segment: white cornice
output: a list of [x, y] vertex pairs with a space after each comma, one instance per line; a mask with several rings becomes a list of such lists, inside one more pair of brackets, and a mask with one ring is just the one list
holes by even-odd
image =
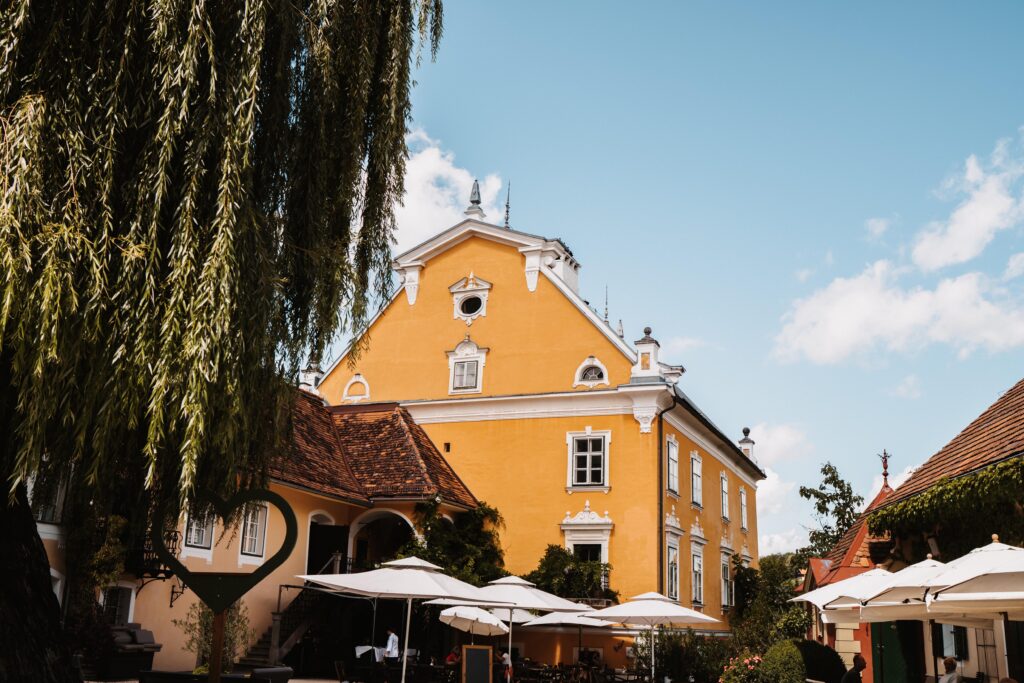
[[406, 408], [417, 422], [421, 424], [538, 418], [570, 417], [593, 415], [615, 415], [632, 413], [633, 403], [630, 397], [612, 389], [543, 394], [482, 397], [402, 402], [402, 407]]
[[410, 262], [428, 260], [438, 253], [458, 244], [475, 235], [510, 246], [520, 247], [540, 245], [549, 242], [545, 238], [509, 229], [473, 219], [466, 219], [399, 255], [393, 259], [393, 266], [396, 270], [404, 267]]
[[704, 435], [697, 431], [698, 427], [688, 423], [678, 417], [675, 410], [663, 414], [664, 419], [672, 426], [678, 430], [721, 464], [727, 467], [743, 482], [756, 489], [756, 482], [742, 469], [742, 465], [728, 455], [719, 447], [715, 445]]

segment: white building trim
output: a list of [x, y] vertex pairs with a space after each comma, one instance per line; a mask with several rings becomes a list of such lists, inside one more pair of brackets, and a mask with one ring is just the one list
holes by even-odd
[[[585, 386], [589, 388], [593, 388], [602, 385], [609, 386], [609, 374], [605, 365], [596, 357], [592, 355], [584, 359], [575, 371], [574, 376], [573, 388], [580, 386]], [[601, 372], [603, 379], [597, 380], [584, 380], [582, 377], [583, 371], [590, 367], [597, 367]]]
[[601, 559], [602, 563], [608, 563], [609, 554], [608, 549], [610, 537], [614, 524], [607, 511], [602, 516], [590, 509], [590, 500], [586, 500], [583, 510], [574, 515], [568, 510], [560, 525], [564, 538], [565, 548], [572, 552], [574, 545], [601, 545]]
[[665, 421], [693, 442], [705, 452], [731, 471], [744, 483], [756, 489], [756, 483], [734, 458], [728, 455], [719, 447], [715, 445], [703, 435], [692, 425], [679, 418], [675, 411], [670, 411], [663, 414]]
[[[346, 384], [343, 390], [343, 400], [356, 402], [364, 400], [368, 401], [370, 398], [370, 386], [368, 382], [360, 373], [356, 373]], [[351, 395], [350, 391], [355, 384], [362, 384], [365, 389], [364, 394]]]
[[[459, 343], [454, 350], [447, 352], [449, 363], [449, 394], [469, 394], [482, 392], [484, 367], [486, 362], [486, 356], [489, 349], [480, 347], [467, 336], [465, 340]], [[474, 387], [456, 388], [456, 368], [458, 363], [476, 362], [476, 380]]]
[[[583, 431], [566, 432], [567, 456], [567, 469], [566, 492], [571, 493], [582, 491], [590, 491], [607, 493], [611, 490], [610, 473], [610, 455], [612, 438], [610, 430], [593, 430], [590, 426], [586, 426]], [[604, 443], [602, 483], [594, 485], [590, 484], [574, 484], [574, 442], [576, 438], [585, 438], [587, 437], [597, 437], [602, 438]]]

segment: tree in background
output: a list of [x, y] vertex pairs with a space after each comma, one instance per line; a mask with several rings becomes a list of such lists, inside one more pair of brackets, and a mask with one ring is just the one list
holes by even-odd
[[821, 468], [822, 481], [817, 488], [801, 486], [798, 492], [802, 498], [812, 501], [818, 528], [809, 530], [809, 545], [797, 550], [797, 566], [804, 567], [810, 557], [823, 557], [831, 551], [846, 532], [855, 522], [864, 501], [863, 497], [855, 494], [850, 484], [842, 478], [837, 468], [827, 461]]
[[732, 628], [738, 647], [762, 653], [780, 639], [802, 637], [811, 623], [804, 607], [788, 602], [795, 594], [798, 574], [793, 554], [773, 554], [761, 558], [758, 569], [742, 566], [738, 557], [734, 558], [734, 579], [736, 583], [736, 603], [729, 615]]
[[[0, 679], [43, 681], [74, 681], [45, 558], [28, 503], [26, 482], [35, 482], [37, 496], [65, 488], [69, 535], [81, 534], [67, 569], [72, 594], [95, 595], [81, 566], [112, 514], [126, 518], [123, 546], [137, 548], [150, 523], [171, 524], [199, 487], [223, 496], [264, 483], [267, 460], [287, 434], [289, 386], [303, 357], [317, 358], [340, 330], [361, 327], [374, 300], [390, 288], [390, 245], [403, 184], [413, 65], [425, 44], [435, 52], [442, 33], [442, 0], [241, 0], [224, 4], [197, 0], [10, 0], [0, 14], [0, 470], [8, 494], [0, 507], [0, 525], [6, 532], [0, 572], [8, 581], [0, 601]], [[169, 508], [169, 520], [150, 520], [152, 510]]]
[[453, 515], [451, 519], [440, 514], [438, 501], [416, 504], [415, 517], [423, 538], [415, 539], [398, 551], [400, 556], [415, 556], [440, 566], [445, 573], [477, 586], [507, 575], [504, 566], [504, 557], [497, 531], [503, 526], [503, 520], [498, 510], [483, 503], [476, 508]]
[[612, 568], [610, 564], [593, 561], [581, 560], [571, 551], [557, 545], [548, 545], [535, 570], [524, 577], [541, 589], [567, 599], [597, 599], [618, 600], [618, 593], [605, 586], [605, 579]]

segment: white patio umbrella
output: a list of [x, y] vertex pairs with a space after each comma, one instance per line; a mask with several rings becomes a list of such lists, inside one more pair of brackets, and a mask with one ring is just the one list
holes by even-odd
[[[518, 625], [527, 623], [538, 616], [530, 611], [525, 609], [515, 608], [512, 613], [511, 623]], [[508, 609], [497, 607], [492, 607], [488, 611], [504, 622], [508, 622]]]
[[[947, 564], [947, 568], [929, 581], [929, 592], [926, 598], [928, 610], [933, 614], [994, 612], [1001, 616], [1004, 642], [1010, 612], [1024, 614], [1024, 549], [1000, 543], [997, 534], [992, 534], [992, 543], [975, 549], [969, 553]], [[1005, 664], [1009, 670], [1008, 651]]]
[[627, 602], [586, 613], [588, 617], [607, 620], [619, 623], [635, 625], [644, 625], [650, 627], [651, 647], [651, 679], [653, 683], [655, 679], [655, 627], [660, 625], [673, 626], [706, 623], [719, 623], [718, 620], [686, 607], [657, 592], [649, 592], [633, 597]]
[[582, 633], [584, 627], [593, 628], [605, 628], [614, 626], [614, 622], [593, 618], [584, 613], [551, 612], [524, 623], [524, 627], [549, 626], [576, 626], [578, 630], [578, 650], [582, 652]]
[[478, 589], [482, 597], [468, 602], [450, 599], [431, 600], [430, 604], [466, 604], [478, 606], [497, 607], [507, 612], [509, 629], [508, 636], [508, 651], [511, 657], [512, 643], [512, 630], [516, 608], [523, 610], [570, 612], [582, 612], [592, 609], [539, 589], [532, 583], [517, 576], [509, 576], [491, 582]]
[[459, 630], [475, 635], [492, 636], [508, 633], [508, 629], [500, 619], [490, 612], [479, 607], [465, 606], [454, 606], [441, 611], [439, 618], [441, 622]]
[[410, 557], [383, 563], [380, 569], [354, 574], [313, 575], [298, 575], [299, 578], [337, 592], [371, 597], [405, 599], [407, 604], [402, 660], [402, 683], [406, 681], [406, 676], [409, 630], [413, 599], [455, 598], [469, 602], [488, 600], [487, 596], [481, 595], [481, 589], [441, 573], [440, 567], [415, 557]]

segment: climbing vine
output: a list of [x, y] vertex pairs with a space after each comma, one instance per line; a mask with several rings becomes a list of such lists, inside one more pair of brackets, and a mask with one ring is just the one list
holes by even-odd
[[874, 511], [868, 518], [869, 531], [874, 534], [888, 533], [899, 538], [934, 534], [942, 551], [943, 559], [948, 561], [988, 542], [993, 534], [998, 534], [1003, 542], [1018, 544], [1024, 541], [1024, 454], [1018, 454], [1001, 462], [964, 476], [944, 478], [920, 494]]

